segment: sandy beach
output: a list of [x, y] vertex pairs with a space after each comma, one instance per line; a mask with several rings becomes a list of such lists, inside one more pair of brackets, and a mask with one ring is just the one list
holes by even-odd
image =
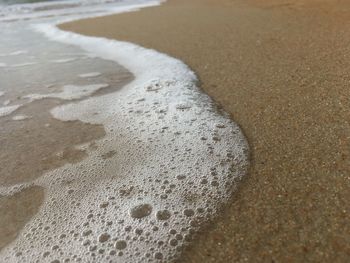
[[350, 150], [349, 146], [350, 48], [350, 2], [340, 0], [291, 0], [287, 1], [267, 0], [263, 1], [195, 0], [170, 0], [159, 7], [147, 8], [137, 12], [85, 20], [61, 25], [63, 29], [85, 34], [133, 42], [142, 46], [160, 51], [182, 60], [199, 75], [202, 89], [221, 105], [243, 129], [251, 148], [251, 166], [249, 175], [233, 198], [232, 203], [209, 229], [205, 229], [184, 256], [183, 262], [348, 262], [350, 257], [350, 226], [349, 207], [350, 191], [349, 178]]

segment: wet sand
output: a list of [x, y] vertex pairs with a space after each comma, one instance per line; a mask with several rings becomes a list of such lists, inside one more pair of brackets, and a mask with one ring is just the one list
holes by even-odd
[[0, 250], [9, 243], [16, 238], [19, 231], [38, 211], [44, 199], [44, 189], [40, 187], [36, 186], [31, 187], [27, 188], [22, 191], [11, 196], [0, 196], [0, 231], [1, 235], [0, 242]]
[[350, 49], [350, 5], [349, 1], [311, 0], [267, 1], [191, 0], [171, 0], [160, 7], [148, 8], [138, 12], [85, 20], [63, 25], [62, 28], [80, 33], [134, 42], [146, 47], [155, 49], [182, 60], [198, 73], [202, 88], [228, 111], [245, 132], [251, 147], [251, 164], [250, 173], [221, 217], [202, 233], [194, 244], [185, 254], [182, 262], [348, 262], [350, 257], [350, 223], [349, 210], [350, 190], [349, 179], [350, 149], [349, 145]]

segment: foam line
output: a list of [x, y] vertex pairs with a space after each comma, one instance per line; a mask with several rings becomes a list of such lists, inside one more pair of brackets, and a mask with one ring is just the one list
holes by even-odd
[[109, 86], [109, 84], [94, 84], [90, 85], [85, 85], [81, 86], [73, 85], [67, 85], [63, 86], [63, 91], [58, 93], [40, 94], [32, 94], [25, 96], [24, 97], [24, 98], [28, 98], [32, 100], [37, 100], [47, 98], [58, 98], [64, 100], [71, 100], [80, 99], [84, 97], [92, 95], [92, 94], [101, 89], [105, 88]]
[[15, 111], [22, 106], [20, 105], [12, 105], [14, 106], [10, 106], [0, 107], [0, 117], [3, 117], [9, 115]]
[[93, 78], [101, 76], [101, 73], [99, 72], [88, 72], [90, 73], [79, 74], [79, 77], [84, 78]]

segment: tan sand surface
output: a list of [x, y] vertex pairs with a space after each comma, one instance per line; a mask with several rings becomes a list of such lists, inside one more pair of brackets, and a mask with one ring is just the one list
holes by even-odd
[[350, 183], [349, 179], [350, 93], [350, 2], [337, 0], [254, 0], [171, 0], [160, 7], [148, 8], [138, 12], [80, 21], [63, 25], [63, 28], [85, 34], [130, 41], [149, 48], [153, 48], [182, 60], [197, 72], [202, 84], [202, 88], [228, 111], [244, 130], [251, 147], [251, 163], [250, 176], [246, 179], [223, 215], [210, 228], [205, 230], [184, 256], [183, 262], [350, 262]]

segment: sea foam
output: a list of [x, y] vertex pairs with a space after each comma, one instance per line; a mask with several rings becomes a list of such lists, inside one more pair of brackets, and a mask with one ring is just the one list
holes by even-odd
[[[51, 112], [54, 117], [63, 121], [79, 120], [83, 122], [103, 125], [107, 136], [95, 142], [94, 147], [88, 144], [78, 146], [89, 156], [78, 164], [69, 164], [47, 173], [31, 183], [44, 187], [46, 199], [40, 210], [24, 228], [17, 239], [0, 253], [0, 257], [9, 262], [53, 262], [54, 260], [92, 262], [168, 262], [177, 258], [199, 229], [213, 219], [222, 206], [229, 200], [239, 181], [246, 172], [248, 145], [239, 127], [223, 112], [218, 110], [214, 102], [198, 88], [198, 78], [183, 62], [166, 55], [131, 43], [85, 36], [63, 31], [51, 24], [39, 24], [34, 28], [46, 35], [49, 39], [76, 46], [102, 59], [114, 61], [128, 69], [136, 77], [133, 81], [116, 92], [56, 107]], [[4, 193], [9, 190], [0, 188]]]
[[96, 77], [101, 76], [101, 73], [99, 72], [92, 72], [88, 73], [80, 74], [79, 77], [84, 78], [92, 78]]
[[91, 85], [85, 85], [81, 86], [75, 85], [67, 85], [63, 86], [63, 90], [62, 91], [57, 93], [41, 94], [32, 94], [24, 96], [24, 98], [28, 98], [32, 100], [35, 100], [47, 98], [58, 98], [64, 100], [75, 100], [80, 99], [84, 97], [89, 96], [101, 89], [106, 88], [110, 85], [108, 84], [93, 84]]
[[0, 107], [0, 117], [3, 117], [9, 115], [15, 111], [22, 106], [20, 105], [12, 105], [14, 106], [10, 106]]

